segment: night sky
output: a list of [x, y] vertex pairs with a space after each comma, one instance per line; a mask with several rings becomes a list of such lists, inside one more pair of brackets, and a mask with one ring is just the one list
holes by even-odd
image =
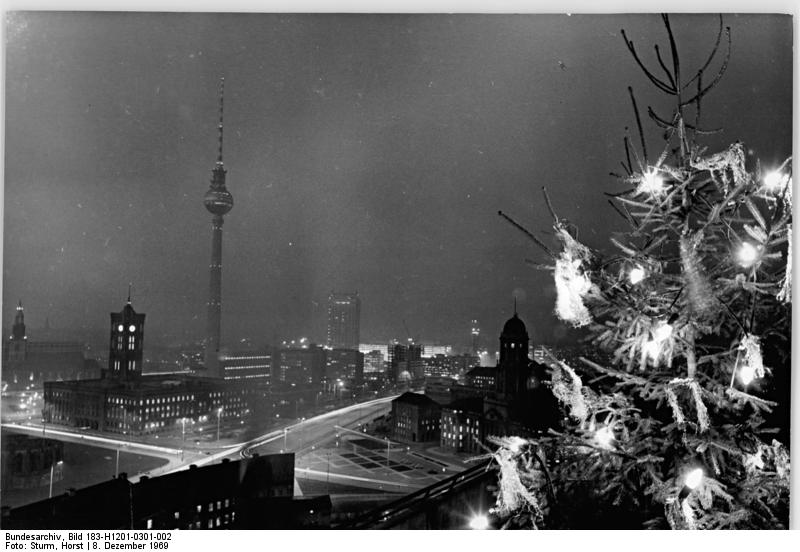
[[[110, 311], [121, 309], [132, 281], [134, 308], [147, 314], [146, 340], [166, 345], [204, 337], [212, 218], [202, 204], [216, 156], [218, 78], [225, 77], [225, 164], [235, 205], [225, 220], [223, 246], [223, 346], [246, 337], [262, 344], [305, 335], [322, 343], [329, 291], [358, 291], [362, 299], [361, 342], [411, 337], [466, 346], [471, 319], [478, 318], [487, 345], [493, 345], [516, 297], [534, 343], [571, 335], [554, 321], [552, 274], [527, 267], [526, 258], [544, 262], [542, 253], [496, 214], [501, 208], [534, 231], [547, 232], [552, 225], [540, 189], [547, 186], [558, 214], [578, 224], [582, 241], [608, 250], [610, 232], [623, 227], [602, 193], [624, 188], [607, 173], [619, 170], [625, 126], [636, 127], [625, 87], [634, 86], [640, 106], [655, 105], [666, 115], [670, 104], [645, 79], [626, 50], [619, 30], [623, 27], [651, 66], [656, 66], [652, 43], [669, 48], [659, 16], [330, 15], [13, 13], [7, 21], [3, 325], [9, 327], [18, 298], [25, 304], [27, 325], [94, 330], [104, 339]], [[724, 22], [732, 27], [733, 51], [728, 73], [703, 106], [706, 126], [726, 129], [707, 141], [713, 150], [740, 139], [769, 167], [791, 155], [791, 21], [788, 16], [728, 16]], [[673, 16], [684, 75], [703, 62], [716, 37], [717, 16]], [[658, 132], [647, 120], [651, 151], [659, 150]]]

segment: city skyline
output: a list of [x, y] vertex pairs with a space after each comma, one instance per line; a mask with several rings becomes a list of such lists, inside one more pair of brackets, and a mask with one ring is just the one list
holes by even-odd
[[[167, 14], [11, 14], [8, 23], [3, 324], [10, 323], [18, 298], [29, 306], [30, 325], [102, 330], [105, 313], [114, 309], [132, 281], [135, 302], [151, 315], [153, 334], [168, 343], [201, 339], [205, 329], [207, 226], [199, 197], [207, 186], [208, 165], [216, 150], [217, 80], [227, 78], [226, 151], [229, 190], [241, 201], [226, 230], [223, 344], [232, 347], [242, 337], [276, 343], [283, 337], [309, 335], [322, 344], [325, 333], [325, 299], [330, 289], [357, 289], [363, 298], [362, 341], [384, 341], [409, 334], [435, 342], [468, 343], [471, 320], [495, 328], [511, 314], [514, 298], [535, 342], [550, 342], [568, 334], [552, 315], [553, 287], [548, 273], [530, 270], [524, 260], [543, 261], [521, 236], [495, 214], [500, 208], [538, 231], [550, 226], [539, 188], [546, 183], [559, 214], [579, 223], [582, 238], [591, 245], [602, 244], [618, 223], [610, 207], [582, 211], [568, 198], [575, 193], [600, 200], [618, 184], [596, 181], [622, 159], [623, 121], [632, 122], [625, 86], [644, 87], [634, 67], [613, 62], [624, 59], [618, 28], [630, 28], [634, 41], [661, 32], [656, 16], [328, 16]], [[769, 67], [784, 67], [788, 25], [779, 18], [736, 16], [730, 20], [737, 50], [725, 81], [706, 111], [708, 121], [733, 121], [719, 142], [741, 135], [751, 149], [782, 159], [789, 151], [791, 124], [786, 124], [792, 77]], [[674, 24], [687, 54], [712, 39], [715, 20], [712, 16], [677, 16]], [[587, 103], [580, 79], [591, 79], [599, 94]], [[577, 125], [598, 129], [596, 137], [581, 133], [564, 147]], [[758, 95], [765, 110], [746, 109]]]

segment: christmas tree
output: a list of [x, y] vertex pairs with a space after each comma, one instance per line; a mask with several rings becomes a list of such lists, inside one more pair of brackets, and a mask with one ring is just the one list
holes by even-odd
[[629, 230], [610, 238], [612, 253], [604, 255], [581, 244], [565, 220], [559, 219], [546, 194], [561, 252], [553, 252], [534, 233], [524, 232], [550, 256], [557, 292], [556, 315], [574, 327], [588, 329], [592, 344], [611, 355], [608, 364], [583, 357], [579, 367], [551, 358], [551, 385], [568, 418], [563, 428], [537, 440], [497, 439], [494, 456], [500, 468], [496, 514], [504, 526], [549, 528], [606, 527], [695, 529], [788, 528], [789, 500], [788, 416], [791, 324], [791, 168], [789, 162], [766, 172], [738, 141], [721, 152], [709, 153], [701, 144], [708, 131], [701, 122], [702, 103], [723, 78], [730, 56], [731, 35], [720, 17], [716, 43], [703, 65], [686, 78], [668, 16], [662, 16], [669, 44], [668, 57], [656, 45], [657, 72], [643, 62], [633, 43], [621, 32], [628, 50], [653, 87], [673, 100], [674, 109], [668, 116], [648, 108], [647, 115], [663, 132], [664, 142], [656, 152], [649, 148], [633, 89], [628, 89], [636, 120], [639, 142], [624, 137], [624, 173], [618, 176], [625, 190], [608, 195]]

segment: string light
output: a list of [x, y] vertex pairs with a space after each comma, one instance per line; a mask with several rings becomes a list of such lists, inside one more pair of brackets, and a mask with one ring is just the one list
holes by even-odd
[[671, 324], [667, 323], [662, 323], [654, 332], [654, 339], [659, 343], [669, 338], [672, 334], [673, 328]]
[[654, 340], [646, 342], [643, 348], [644, 352], [653, 362], [657, 361], [660, 350], [660, 344]]
[[761, 246], [755, 246], [748, 242], [743, 242], [737, 254], [740, 265], [746, 268], [753, 266], [759, 260]]
[[698, 467], [687, 472], [684, 478], [684, 485], [690, 489], [690, 490], [694, 490], [698, 488], [702, 482], [704, 478], [704, 474], [703, 469]]
[[630, 283], [635, 285], [640, 282], [645, 278], [646, 274], [645, 270], [641, 266], [637, 265], [637, 266], [631, 269], [629, 273], [629, 279]]
[[664, 190], [664, 181], [656, 169], [652, 169], [643, 173], [637, 189], [638, 192], [646, 192], [652, 195], [660, 195]]
[[781, 171], [776, 170], [767, 174], [763, 177], [764, 187], [771, 192], [780, 192], [786, 187], [789, 177]]
[[746, 386], [750, 384], [755, 378], [755, 369], [748, 364], [741, 366], [739, 373], [739, 378], [742, 384]]
[[595, 432], [594, 437], [598, 444], [602, 448], [608, 449], [612, 448], [612, 441], [614, 440], [614, 436], [613, 432], [609, 426], [603, 426]]

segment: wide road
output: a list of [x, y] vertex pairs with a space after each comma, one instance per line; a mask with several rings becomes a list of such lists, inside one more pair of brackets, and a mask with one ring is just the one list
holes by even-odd
[[[284, 452], [294, 452], [298, 456], [328, 440], [336, 438], [336, 425], [345, 427], [358, 425], [390, 411], [392, 400], [397, 396], [389, 396], [342, 408], [291, 424], [248, 441], [227, 447], [219, 452], [192, 459], [187, 459], [179, 465], [169, 465], [141, 475], [157, 476], [185, 469], [191, 464], [199, 467], [220, 461], [225, 458], [236, 459], [250, 456], [255, 452], [261, 454], [270, 454]], [[138, 481], [138, 477], [133, 477], [132, 481]]]
[[[148, 472], [129, 477], [135, 483], [142, 475], [157, 476], [185, 469], [191, 465], [202, 466], [221, 461], [223, 458], [238, 459], [249, 456], [254, 452], [265, 454], [284, 452], [295, 452], [297, 456], [336, 436], [335, 426], [355, 427], [391, 410], [391, 401], [397, 396], [389, 396], [349, 406], [294, 423], [252, 439], [201, 452], [189, 449], [182, 450], [130, 439], [84, 434], [61, 427], [48, 425], [44, 428], [47, 437], [69, 442], [77, 442], [109, 448], [122, 448], [127, 451], [167, 458], [169, 464]], [[42, 425], [28, 422], [24, 425], [15, 423], [2, 423], [4, 429], [42, 437]]]

